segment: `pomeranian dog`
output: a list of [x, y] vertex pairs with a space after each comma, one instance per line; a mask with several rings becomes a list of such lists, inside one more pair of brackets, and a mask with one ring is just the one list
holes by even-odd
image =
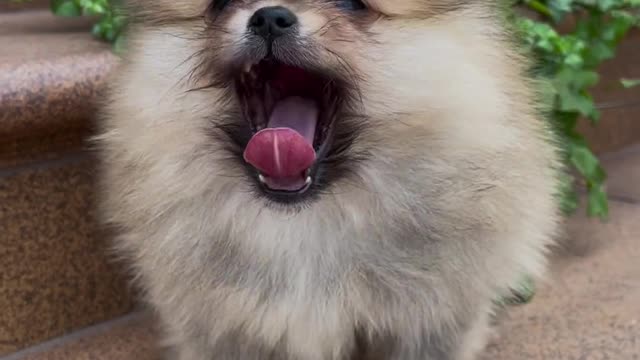
[[127, 3], [131, 20], [126, 56], [109, 84], [109, 96], [102, 113], [101, 133], [96, 138], [102, 161], [102, 211], [105, 222], [117, 229], [117, 249], [130, 263], [147, 300], [160, 316], [168, 359], [187, 360], [366, 360], [475, 360], [486, 344], [495, 299], [509, 292], [524, 275], [543, 276], [548, 245], [552, 244], [559, 217], [555, 195], [560, 163], [551, 133], [536, 104], [535, 82], [528, 78], [528, 61], [513, 40], [499, 4], [493, 1], [421, 0], [132, 0]]

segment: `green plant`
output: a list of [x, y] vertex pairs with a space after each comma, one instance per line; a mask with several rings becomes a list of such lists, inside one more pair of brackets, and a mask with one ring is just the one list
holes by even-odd
[[[608, 205], [604, 185], [606, 173], [582, 136], [576, 129], [579, 119], [587, 119], [596, 125], [600, 116], [589, 90], [599, 81], [597, 69], [601, 63], [614, 57], [617, 46], [631, 28], [640, 24], [638, 13], [640, 0], [511, 0], [516, 9], [531, 9], [537, 16], [516, 15], [512, 20], [521, 31], [523, 41], [539, 60], [539, 75], [548, 79], [547, 95], [551, 104], [550, 118], [561, 139], [566, 162], [578, 172], [579, 176], [567, 178], [562, 187], [562, 207], [569, 215], [578, 207], [578, 197], [575, 191], [574, 181], [580, 180], [584, 182], [588, 191], [588, 214], [605, 218], [608, 214]], [[92, 31], [99, 38], [114, 43], [117, 50], [121, 42], [125, 19], [117, 10], [117, 0], [51, 0], [51, 7], [54, 13], [63, 16], [93, 15], [99, 17]], [[568, 31], [561, 33], [556, 29], [571, 18], [576, 22]], [[640, 85], [640, 79], [621, 79], [621, 86], [628, 87]]]
[[[123, 30], [126, 24], [126, 17], [118, 10], [118, 0], [50, 0], [50, 7], [53, 13], [59, 16], [69, 17], [80, 16], [89, 16], [96, 17], [96, 21], [91, 32], [99, 39], [112, 43], [117, 51], [121, 48], [123, 36]], [[10, 0], [16, 2], [25, 2], [31, 0]]]
[[[538, 18], [526, 17], [519, 17], [514, 20], [522, 32], [523, 39], [540, 61], [539, 73], [550, 80], [548, 89], [551, 102], [550, 119], [557, 130], [564, 146], [566, 161], [582, 176], [588, 191], [588, 214], [605, 218], [608, 214], [607, 197], [604, 188], [606, 173], [584, 139], [576, 129], [579, 120], [584, 117], [594, 124], [598, 122], [600, 115], [589, 91], [599, 80], [597, 69], [601, 63], [614, 57], [617, 46], [632, 27], [640, 25], [640, 18], [637, 11], [640, 7], [640, 0], [520, 0], [517, 4], [529, 8], [538, 14]], [[577, 197], [570, 178], [563, 191], [562, 203], [564, 210], [571, 214], [577, 207]], [[640, 81], [631, 79], [621, 79], [622, 86], [629, 87], [638, 85]], [[559, 33], [557, 29], [571, 20], [573, 23], [565, 33]]]

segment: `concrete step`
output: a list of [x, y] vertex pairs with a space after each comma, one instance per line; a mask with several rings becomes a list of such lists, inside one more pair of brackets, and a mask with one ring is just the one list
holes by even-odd
[[89, 33], [91, 26], [86, 19], [61, 18], [52, 16], [47, 10], [0, 14], [0, 101], [0, 166], [9, 166], [56, 156], [71, 149], [80, 149], [91, 128], [91, 122], [95, 109], [95, 102], [99, 97], [100, 88], [105, 78], [117, 64], [117, 58], [112, 54], [108, 45], [94, 40]]
[[95, 101], [105, 77], [117, 62], [108, 45], [94, 41], [89, 33], [91, 25], [84, 19], [62, 19], [54, 17], [47, 10], [0, 13], [0, 265], [0, 356], [13, 352], [129, 312], [133, 305], [124, 276], [107, 259], [107, 244], [94, 222], [94, 162], [84, 150], [84, 141], [90, 132]]
[[50, 6], [50, 0], [39, 0], [21, 1], [21, 2], [9, 0], [0, 1], [0, 13], [5, 12], [15, 12], [32, 10], [37, 9], [48, 9]]

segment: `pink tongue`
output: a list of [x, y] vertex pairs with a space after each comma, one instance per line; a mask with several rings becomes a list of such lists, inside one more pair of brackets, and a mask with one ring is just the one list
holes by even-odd
[[280, 179], [289, 183], [288, 179], [298, 182], [302, 177], [304, 171], [312, 165], [316, 157], [313, 142], [318, 116], [318, 109], [315, 102], [298, 97], [289, 97], [277, 103], [274, 108], [266, 128], [255, 134], [250, 140], [244, 152], [244, 159], [267, 177]]

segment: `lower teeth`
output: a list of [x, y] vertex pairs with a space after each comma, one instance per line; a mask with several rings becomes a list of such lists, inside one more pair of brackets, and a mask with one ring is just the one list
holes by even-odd
[[[312, 183], [312, 179], [310, 175], [308, 175], [310, 173], [310, 169], [306, 171], [307, 177], [306, 175], [305, 181], [305, 185], [308, 185]], [[266, 184], [266, 179], [263, 174], [258, 174], [258, 178], [259, 180], [262, 184]]]

